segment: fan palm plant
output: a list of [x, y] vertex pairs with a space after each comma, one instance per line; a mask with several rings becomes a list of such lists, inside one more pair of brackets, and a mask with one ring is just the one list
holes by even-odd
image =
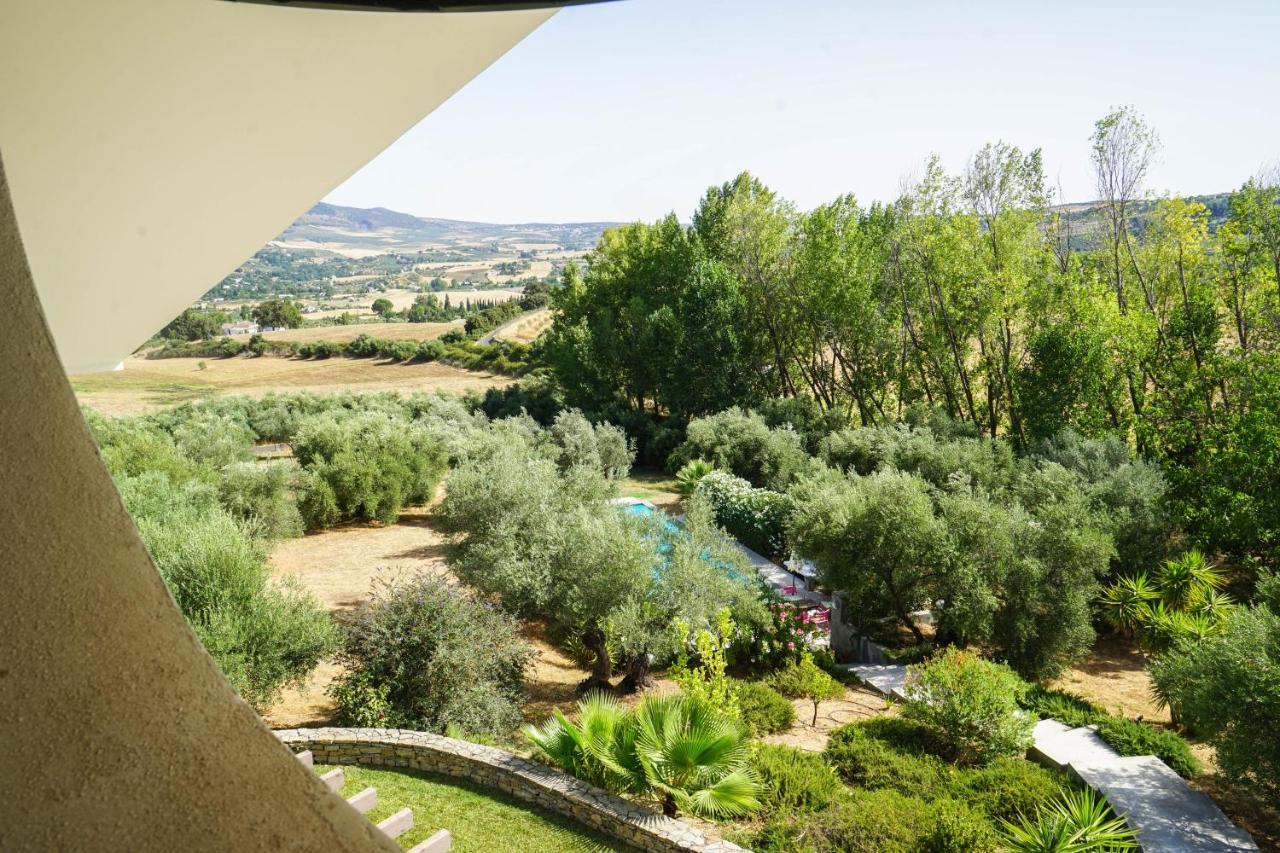
[[695, 459], [682, 466], [676, 475], [677, 490], [681, 497], [688, 498], [694, 493], [700, 480], [715, 469], [711, 463], [701, 459]]
[[610, 789], [658, 799], [665, 815], [674, 816], [681, 810], [708, 817], [735, 816], [753, 811], [760, 805], [756, 797], [758, 785], [747, 766], [747, 742], [740, 727], [708, 705], [680, 695], [645, 698], [633, 711], [626, 711], [613, 699], [593, 695], [579, 703], [577, 724], [558, 712], [541, 727], [526, 727], [526, 735], [554, 763], [575, 776]]
[[1034, 820], [1023, 819], [1018, 823], [1003, 821], [1005, 846], [1015, 853], [1097, 853], [1138, 849], [1136, 832], [1125, 824], [1124, 820], [1115, 816], [1105, 798], [1091, 789], [1063, 792], [1057, 800], [1039, 810]]

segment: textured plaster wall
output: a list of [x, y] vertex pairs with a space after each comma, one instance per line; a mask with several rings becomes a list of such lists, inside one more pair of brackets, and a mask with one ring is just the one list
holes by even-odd
[[538, 807], [563, 814], [577, 822], [650, 853], [732, 853], [743, 849], [729, 842], [708, 835], [686, 823], [650, 811], [541, 764], [498, 749], [428, 733], [393, 729], [322, 728], [281, 730], [275, 734], [295, 751], [310, 750], [316, 762], [336, 764], [357, 764], [418, 769], [462, 779], [506, 793]]
[[154, 851], [395, 851], [400, 849], [297, 762], [227, 684], [178, 611], [156, 571], [99, 458], [58, 359], [36, 297], [0, 165], [0, 479], [0, 851]]

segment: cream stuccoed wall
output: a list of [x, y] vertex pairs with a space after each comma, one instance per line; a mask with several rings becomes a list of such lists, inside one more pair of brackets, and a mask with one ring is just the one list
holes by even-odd
[[63, 371], [109, 368], [314, 202], [547, 17], [547, 12], [441, 16], [304, 11], [199, 0], [5, 0], [0, 7], [0, 300], [5, 309], [0, 340], [0, 850], [169, 851], [391, 851], [399, 849], [291, 757], [221, 676], [169, 596], [103, 466]]
[[549, 10], [453, 14], [417, 14], [300, 9], [209, 0], [6, 0], [0, 6], [0, 142], [27, 255], [64, 365], [70, 372], [108, 370], [320, 199], [550, 16]]

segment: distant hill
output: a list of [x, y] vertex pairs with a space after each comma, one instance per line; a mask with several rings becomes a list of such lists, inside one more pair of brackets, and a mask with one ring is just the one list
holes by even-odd
[[605, 228], [618, 223], [609, 222], [496, 224], [414, 216], [380, 207], [367, 209], [318, 203], [271, 242], [280, 247], [328, 250], [338, 254], [366, 255], [372, 252], [411, 252], [465, 248], [497, 250], [519, 249], [523, 245], [579, 251], [593, 248]]
[[[1102, 204], [1099, 200], [1056, 205], [1053, 209], [1062, 213], [1072, 226], [1074, 246], [1078, 249], [1095, 248], [1099, 239], [1102, 220], [1097, 216]], [[1212, 232], [1225, 221], [1230, 212], [1230, 192], [1187, 197], [1187, 201], [1203, 203], [1209, 210], [1209, 228]], [[1150, 211], [1158, 203], [1155, 199], [1135, 202], [1131, 206], [1133, 217], [1132, 228], [1138, 232], [1144, 227]]]

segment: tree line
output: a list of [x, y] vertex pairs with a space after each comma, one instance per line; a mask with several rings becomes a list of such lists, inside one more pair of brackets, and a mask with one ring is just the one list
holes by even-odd
[[557, 319], [546, 340], [546, 357], [569, 402], [623, 421], [681, 425], [700, 415], [774, 398], [810, 398], [824, 411], [864, 426], [901, 421], [912, 406], [934, 408], [985, 436], [1007, 438], [1020, 452], [1069, 428], [1087, 437], [1119, 436], [1144, 457], [1164, 464], [1176, 513], [1200, 543], [1261, 558], [1280, 533], [1280, 486], [1273, 461], [1280, 450], [1280, 169], [1252, 179], [1231, 195], [1214, 229], [1206, 205], [1182, 198], [1148, 199], [1145, 182], [1160, 142], [1136, 111], [1123, 107], [1095, 123], [1091, 152], [1099, 199], [1086, 218], [1051, 205], [1041, 154], [1001, 142], [983, 146], [957, 175], [947, 172], [935, 158], [894, 203], [863, 206], [850, 194], [803, 213], [747, 172], [705, 193], [688, 227], [673, 216], [607, 230], [581, 272], [570, 264], [553, 298]]

